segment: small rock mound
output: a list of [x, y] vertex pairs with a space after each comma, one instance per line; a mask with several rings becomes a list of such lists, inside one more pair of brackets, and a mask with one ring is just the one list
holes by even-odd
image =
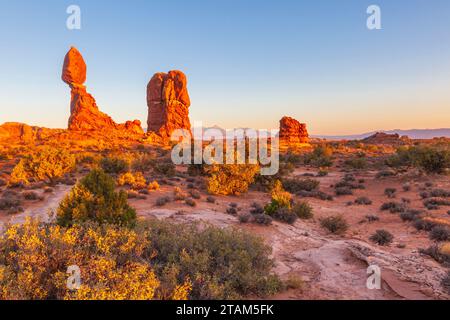
[[31, 126], [22, 123], [8, 122], [0, 125], [0, 141], [4, 142], [19, 143], [29, 143], [48, 138], [57, 134], [63, 131], [59, 129], [50, 129], [41, 127]]
[[189, 118], [189, 114], [190, 100], [187, 88], [187, 79], [184, 73], [180, 71], [170, 71], [167, 73], [156, 73], [148, 83], [147, 90], [148, 119], [147, 124], [149, 133], [154, 133], [164, 138], [170, 138], [172, 132], [178, 129], [182, 129], [191, 130], [191, 126]]
[[279, 137], [281, 142], [289, 144], [303, 144], [309, 142], [309, 136], [307, 131], [306, 124], [301, 123], [295, 119], [288, 117], [283, 117], [280, 121], [280, 128]]
[[375, 144], [396, 145], [401, 145], [410, 144], [411, 140], [406, 136], [402, 136], [401, 138], [399, 134], [389, 134], [381, 132], [378, 132], [362, 140], [362, 142], [369, 144]]

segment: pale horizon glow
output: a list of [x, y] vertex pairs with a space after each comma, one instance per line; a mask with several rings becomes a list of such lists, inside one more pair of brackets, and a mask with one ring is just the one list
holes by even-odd
[[[310, 1], [204, 0], [189, 2], [179, 0], [159, 1], [136, 0], [131, 3], [123, 1], [51, 0], [38, 1], [19, 0], [3, 2], [0, 20], [0, 35], [4, 44], [0, 53], [0, 122], [19, 122], [52, 128], [66, 128], [69, 115], [70, 90], [60, 77], [64, 55], [72, 45], [80, 50], [88, 64], [87, 89], [95, 98], [100, 109], [118, 122], [139, 119], [145, 129], [147, 120], [146, 85], [154, 73], [178, 69], [186, 73], [192, 104], [190, 111], [191, 122], [202, 121], [207, 127], [276, 129], [282, 116], [290, 116], [307, 124], [310, 135], [350, 135], [382, 130], [450, 128], [450, 4], [447, 0], [419, 1], [376, 1], [382, 12], [382, 31], [369, 31], [366, 27], [366, 8], [374, 1], [356, 0], [330, 2], [325, 0]], [[71, 4], [80, 5], [82, 12], [82, 30], [70, 31], [65, 27], [66, 9]]]

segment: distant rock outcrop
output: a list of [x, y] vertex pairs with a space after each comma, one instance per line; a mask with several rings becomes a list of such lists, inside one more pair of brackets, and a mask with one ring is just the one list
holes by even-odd
[[169, 138], [174, 130], [181, 129], [191, 130], [191, 126], [189, 118], [189, 114], [190, 100], [187, 88], [187, 80], [185, 74], [180, 71], [171, 71], [167, 73], [156, 73], [148, 83], [147, 90], [148, 119], [147, 124], [149, 133], [155, 133], [164, 138]]
[[396, 145], [402, 145], [409, 144], [411, 143], [411, 139], [410, 139], [406, 136], [402, 136], [402, 137], [398, 134], [389, 134], [381, 132], [378, 132], [362, 140], [362, 142], [369, 144], [375, 144]]
[[60, 129], [50, 129], [41, 127], [31, 126], [22, 123], [8, 122], [0, 125], [0, 141], [7, 141], [15, 143], [29, 143], [48, 138], [64, 131]]
[[280, 127], [279, 138], [282, 143], [293, 144], [303, 144], [309, 142], [309, 136], [307, 131], [306, 124], [301, 123], [298, 121], [290, 117], [283, 117], [280, 121]]
[[138, 134], [144, 134], [139, 120], [129, 121], [124, 124], [118, 124], [114, 122], [110, 116], [100, 111], [93, 96], [87, 92], [84, 83], [86, 80], [86, 73], [87, 69], [86, 64], [81, 54], [76, 48], [72, 47], [66, 55], [62, 73], [62, 80], [70, 86], [71, 90], [71, 112], [68, 125], [68, 129], [74, 131], [100, 131], [121, 130], [127, 133]]

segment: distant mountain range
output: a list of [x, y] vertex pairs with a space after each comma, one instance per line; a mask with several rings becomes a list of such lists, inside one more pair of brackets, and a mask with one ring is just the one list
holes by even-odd
[[334, 136], [330, 135], [312, 135], [311, 138], [318, 138], [330, 140], [359, 140], [364, 139], [376, 133], [377, 132], [381, 132], [389, 134], [398, 134], [401, 136], [407, 136], [412, 139], [431, 139], [435, 138], [444, 137], [450, 138], [450, 128], [442, 128], [440, 129], [420, 129], [402, 130], [398, 129], [385, 131], [383, 130], [370, 132], [368, 133], [353, 135], [338, 135]]
[[[392, 130], [382, 130], [352, 135], [311, 135], [311, 138], [317, 138], [329, 140], [361, 140], [371, 136], [378, 132], [382, 132], [388, 134], [398, 134], [401, 136], [407, 136], [411, 139], [430, 139], [443, 137], [450, 138], [450, 128], [442, 128], [438, 129], [420, 129], [402, 130], [398, 129]], [[222, 131], [224, 135], [226, 130], [216, 125], [211, 127], [204, 127], [203, 130], [213, 129], [217, 129]], [[245, 130], [251, 128], [236, 128]]]

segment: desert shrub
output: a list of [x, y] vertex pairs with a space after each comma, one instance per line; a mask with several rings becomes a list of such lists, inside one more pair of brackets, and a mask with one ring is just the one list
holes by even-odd
[[162, 197], [159, 197], [156, 201], [156, 205], [159, 206], [163, 206], [170, 202], [171, 200], [171, 198], [166, 196]]
[[336, 215], [338, 216], [331, 216], [320, 220], [320, 223], [323, 228], [334, 234], [342, 234], [346, 232], [349, 226], [348, 225], [347, 221], [340, 215]]
[[407, 147], [402, 147], [398, 149], [395, 155], [388, 159], [387, 164], [391, 166], [412, 166], [420, 168], [429, 173], [435, 173], [440, 174], [445, 172], [450, 166], [450, 150], [447, 148], [441, 148], [422, 145], [417, 146]]
[[110, 223], [125, 226], [133, 226], [136, 221], [136, 213], [134, 209], [128, 205], [127, 198], [127, 193], [123, 191], [115, 192], [115, 186], [114, 179], [101, 170], [93, 170], [76, 185], [61, 203], [57, 211], [57, 223], [62, 226], [70, 226], [76, 223], [92, 220], [101, 223]]
[[267, 226], [272, 224], [273, 219], [269, 216], [265, 214], [256, 214], [252, 217], [254, 217], [254, 221], [258, 224], [264, 225]]
[[27, 191], [22, 194], [25, 200], [34, 201], [39, 200], [43, 200], [43, 197], [39, 196], [40, 195], [33, 191]]
[[355, 200], [356, 205], [357, 204], [362, 205], [371, 205], [372, 203], [372, 201], [367, 197], [360, 197]]
[[175, 175], [176, 173], [176, 168], [174, 164], [170, 161], [165, 161], [167, 162], [156, 163], [153, 169], [155, 173], [170, 177]]
[[437, 225], [433, 222], [429, 220], [419, 218], [419, 219], [414, 220], [413, 225], [417, 230], [429, 231]]
[[229, 214], [233, 215], [237, 215], [238, 211], [239, 210], [235, 207], [229, 207], [226, 209], [226, 213]]
[[276, 220], [290, 224], [294, 224], [298, 217], [294, 211], [289, 208], [285, 207], [278, 207], [275, 211], [271, 213], [271, 217], [272, 217]]
[[363, 157], [354, 157], [354, 158], [346, 160], [344, 163], [344, 165], [350, 168], [359, 170], [364, 169], [367, 167], [367, 159]]
[[438, 226], [434, 226], [431, 230], [429, 236], [431, 240], [440, 241], [449, 241], [450, 239], [450, 230], [448, 227], [444, 226], [436, 225]]
[[388, 203], [383, 203], [380, 209], [383, 211], [385, 211], [389, 210], [390, 213], [400, 213], [405, 211], [406, 209], [405, 205], [404, 203], [394, 202], [386, 202]]
[[192, 198], [195, 199], [201, 199], [201, 195], [199, 191], [195, 190], [191, 190], [189, 193]]
[[377, 244], [383, 246], [388, 245], [393, 242], [394, 237], [391, 233], [385, 230], [377, 230], [370, 238], [371, 241]]
[[[119, 300], [188, 299], [192, 285], [188, 279], [173, 284], [160, 282], [148, 260], [146, 248], [152, 248], [151, 239], [146, 238], [145, 234], [117, 226], [89, 224], [78, 225], [68, 228], [27, 220], [25, 224], [9, 227], [4, 234], [0, 236], [0, 250], [2, 254], [0, 258], [0, 299], [15, 300]], [[82, 273], [81, 288], [75, 291], [69, 290], [66, 284], [67, 278], [67, 268], [72, 265], [78, 266]], [[166, 292], [160, 289], [167, 287]]]
[[380, 220], [380, 218], [378, 216], [374, 215], [366, 215], [365, 219], [369, 222], [375, 222]]
[[321, 191], [317, 190], [313, 191], [301, 191], [297, 192], [297, 195], [304, 197], [316, 198], [322, 200], [331, 201], [333, 200], [333, 196]]
[[22, 202], [17, 192], [13, 191], [8, 191], [8, 190], [4, 192], [3, 193], [0, 198], [0, 210], [9, 210], [9, 213], [17, 213], [21, 211], [20, 208]]
[[375, 177], [378, 179], [394, 176], [395, 176], [395, 172], [390, 170], [382, 170], [377, 173]]
[[150, 261], [155, 266], [155, 272], [163, 283], [169, 278], [182, 282], [187, 278], [191, 279], [192, 287], [189, 297], [193, 299], [238, 299], [249, 295], [258, 296], [265, 296], [276, 293], [281, 287], [281, 282], [272, 272], [273, 262], [269, 257], [272, 250], [260, 238], [237, 230], [220, 228], [209, 226], [201, 228], [190, 225], [179, 225], [158, 221], [148, 221], [145, 230], [151, 243], [151, 247], [145, 249], [146, 254], [153, 257]]
[[1, 178], [0, 179], [0, 187], [5, 186], [7, 185], [7, 181]]
[[119, 174], [127, 172], [129, 169], [129, 162], [124, 159], [123, 159], [116, 157], [105, 157], [100, 160], [100, 166], [105, 173], [112, 174]]
[[345, 186], [341, 186], [343, 187], [337, 187], [335, 188], [335, 192], [336, 196], [349, 195], [353, 195], [353, 189], [349, 187]]
[[248, 223], [250, 220], [252, 216], [249, 214], [243, 214], [239, 215], [239, 221], [242, 223]]
[[132, 189], [137, 190], [146, 188], [147, 184], [146, 180], [142, 173], [140, 172], [131, 173], [133, 172], [127, 172], [120, 175], [117, 180], [117, 184], [120, 186], [124, 186], [126, 185], [131, 187]]
[[400, 218], [404, 221], [415, 221], [415, 220], [420, 218], [420, 216], [422, 213], [422, 211], [416, 210], [407, 210], [406, 212], [402, 212], [400, 215]]
[[264, 211], [264, 207], [261, 204], [254, 202], [253, 204], [252, 202], [250, 213], [254, 215], [258, 214], [262, 214], [266, 211]]
[[147, 190], [150, 191], [155, 191], [160, 189], [160, 187], [159, 183], [155, 180], [155, 181], [150, 182], [147, 187]]
[[292, 205], [292, 197], [290, 193], [284, 190], [282, 183], [278, 180], [277, 180], [271, 192], [271, 202], [267, 205], [266, 205], [264, 209], [266, 214], [271, 215], [275, 214], [275, 213], [278, 209], [283, 208], [291, 209]]
[[386, 188], [384, 192], [385, 195], [389, 198], [395, 198], [396, 196], [397, 189], [393, 188]]
[[180, 188], [179, 187], [175, 187], [174, 190], [174, 200], [177, 201], [181, 201], [186, 199], [187, 198], [187, 194]]
[[192, 207], [196, 207], [197, 205], [196, 201], [194, 200], [195, 199], [189, 198], [185, 200], [185, 202], [188, 206]]
[[328, 175], [330, 173], [326, 170], [319, 170], [317, 174], [318, 177], [324, 177]]
[[310, 192], [315, 190], [319, 187], [320, 183], [321, 182], [311, 179], [283, 179], [283, 185], [286, 190], [287, 191], [293, 193], [297, 193], [300, 191], [308, 191]]
[[211, 196], [208, 196], [206, 199], [208, 203], [216, 203], [216, 201], [215, 197]]
[[431, 191], [430, 194], [431, 197], [439, 198], [443, 198], [450, 197], [450, 191], [442, 189], [435, 189]]
[[312, 219], [314, 217], [313, 210], [313, 209], [308, 202], [304, 201], [304, 202], [297, 203], [293, 206], [292, 211], [298, 218], [306, 220], [308, 219]]
[[403, 191], [407, 192], [411, 190], [411, 185], [410, 183], [406, 183], [402, 185], [402, 187]]
[[149, 171], [153, 169], [157, 161], [154, 156], [153, 156], [146, 154], [139, 154], [131, 163], [131, 167], [133, 171], [144, 172], [144, 173]]
[[218, 164], [210, 166], [206, 169], [208, 174], [207, 187], [208, 192], [215, 195], [238, 195], [247, 192], [250, 184], [254, 182], [255, 176], [259, 170], [259, 165], [243, 164], [234, 164], [216, 165]]
[[425, 199], [423, 202], [424, 206], [429, 210], [437, 210], [441, 207], [439, 206], [450, 206], [450, 200], [448, 200], [440, 198], [428, 198], [430, 199]]
[[302, 289], [304, 286], [304, 282], [301, 277], [294, 275], [291, 274], [285, 282], [284, 284], [286, 289]]
[[436, 245], [432, 245], [432, 246], [426, 249], [420, 249], [419, 252], [428, 256], [429, 256], [439, 263], [447, 267], [450, 267], [450, 252], [445, 252], [445, 250], [443, 250], [443, 246]]
[[315, 147], [313, 151], [311, 153], [304, 156], [304, 163], [318, 167], [331, 167], [333, 163], [333, 159], [332, 158], [333, 154], [333, 150], [332, 147], [326, 144], [322, 144]]
[[30, 180], [41, 181], [47, 181], [51, 183], [55, 183], [57, 179], [62, 177], [67, 173], [71, 171], [75, 168], [75, 157], [63, 149], [59, 149], [50, 147], [43, 147], [33, 153], [25, 156], [14, 168], [11, 174], [9, 183], [12, 185], [19, 184], [29, 184]]

